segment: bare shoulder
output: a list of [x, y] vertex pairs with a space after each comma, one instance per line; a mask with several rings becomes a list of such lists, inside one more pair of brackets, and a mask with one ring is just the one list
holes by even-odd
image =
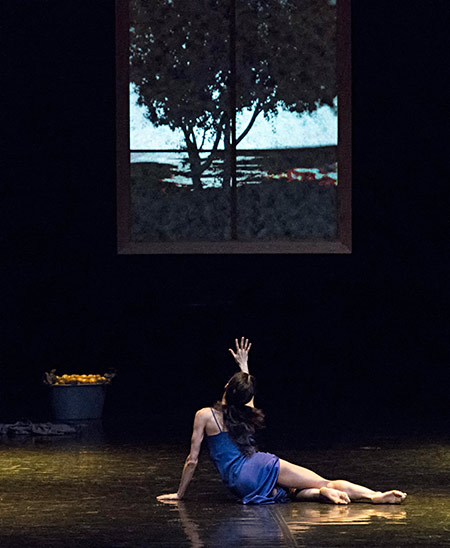
[[200, 409], [196, 412], [195, 417], [195, 421], [198, 422], [205, 424], [210, 419], [211, 415], [211, 410], [208, 406], [208, 408], [204, 408]]

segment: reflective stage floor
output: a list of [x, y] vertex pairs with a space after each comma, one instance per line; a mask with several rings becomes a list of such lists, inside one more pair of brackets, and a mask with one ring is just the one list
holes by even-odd
[[392, 546], [450, 546], [450, 439], [424, 442], [401, 442], [391, 439], [360, 447], [354, 443], [325, 449], [281, 450], [266, 448], [283, 458], [310, 468], [329, 478], [343, 478], [381, 490], [398, 488], [408, 492], [408, 499], [400, 506], [360, 504], [342, 506], [314, 503], [294, 503], [264, 506], [241, 506], [227, 493], [203, 448], [198, 469], [184, 501], [173, 504], [159, 503], [155, 497], [159, 494], [176, 491], [183, 463], [188, 451], [188, 438], [184, 446], [151, 442], [108, 441], [98, 428], [88, 428], [82, 436], [71, 438], [16, 437], [12, 439], [0, 436], [0, 547], [15, 547], [142, 547], [291, 547]]

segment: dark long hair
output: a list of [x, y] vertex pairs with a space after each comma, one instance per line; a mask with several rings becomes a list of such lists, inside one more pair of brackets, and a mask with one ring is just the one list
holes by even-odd
[[230, 437], [244, 455], [250, 456], [256, 451], [255, 432], [264, 427], [264, 415], [262, 411], [253, 407], [246, 405], [254, 396], [256, 385], [255, 378], [247, 373], [239, 372], [234, 375], [229, 381], [225, 390], [225, 404], [216, 403], [216, 407], [222, 410], [224, 423]]

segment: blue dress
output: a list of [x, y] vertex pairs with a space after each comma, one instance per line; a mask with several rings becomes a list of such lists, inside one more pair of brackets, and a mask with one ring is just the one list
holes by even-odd
[[289, 502], [290, 498], [286, 490], [277, 485], [280, 464], [278, 457], [270, 453], [256, 452], [249, 457], [244, 456], [230, 438], [227, 432], [222, 431], [218, 423], [213, 410], [211, 409], [220, 431], [217, 435], [207, 436], [210, 455], [225, 485], [240, 499], [243, 504], [264, 504]]

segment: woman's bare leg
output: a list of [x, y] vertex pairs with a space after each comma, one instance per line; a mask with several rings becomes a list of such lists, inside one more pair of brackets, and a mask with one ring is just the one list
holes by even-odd
[[388, 503], [393, 504], [400, 504], [406, 497], [406, 493], [398, 490], [393, 490], [384, 492], [376, 491], [367, 488], [350, 482], [345, 480], [334, 480], [329, 482], [327, 486], [347, 493], [351, 500], [351, 501], [370, 502], [376, 504]]
[[[364, 501], [374, 503], [401, 503], [406, 497], [406, 493], [396, 490], [384, 492], [374, 491], [365, 487], [343, 480], [328, 480], [308, 469], [293, 464], [279, 458], [280, 468], [278, 482], [281, 486], [303, 490], [308, 489], [319, 489], [321, 493], [329, 498], [332, 502], [336, 502], [336, 493], [332, 493], [327, 491], [328, 490], [346, 493], [351, 501]], [[343, 497], [338, 497], [340, 503], [343, 503]]]
[[283, 486], [302, 490], [305, 489], [326, 487], [329, 481], [316, 473], [308, 469], [291, 463], [282, 459], [279, 459], [280, 466], [278, 479], [278, 483]]
[[279, 458], [280, 468], [277, 483], [286, 488], [293, 488], [301, 491], [295, 496], [299, 500], [305, 500], [318, 501], [324, 498], [335, 504], [347, 504], [351, 501], [346, 493], [328, 486], [330, 482], [314, 472], [308, 469], [290, 463]]

